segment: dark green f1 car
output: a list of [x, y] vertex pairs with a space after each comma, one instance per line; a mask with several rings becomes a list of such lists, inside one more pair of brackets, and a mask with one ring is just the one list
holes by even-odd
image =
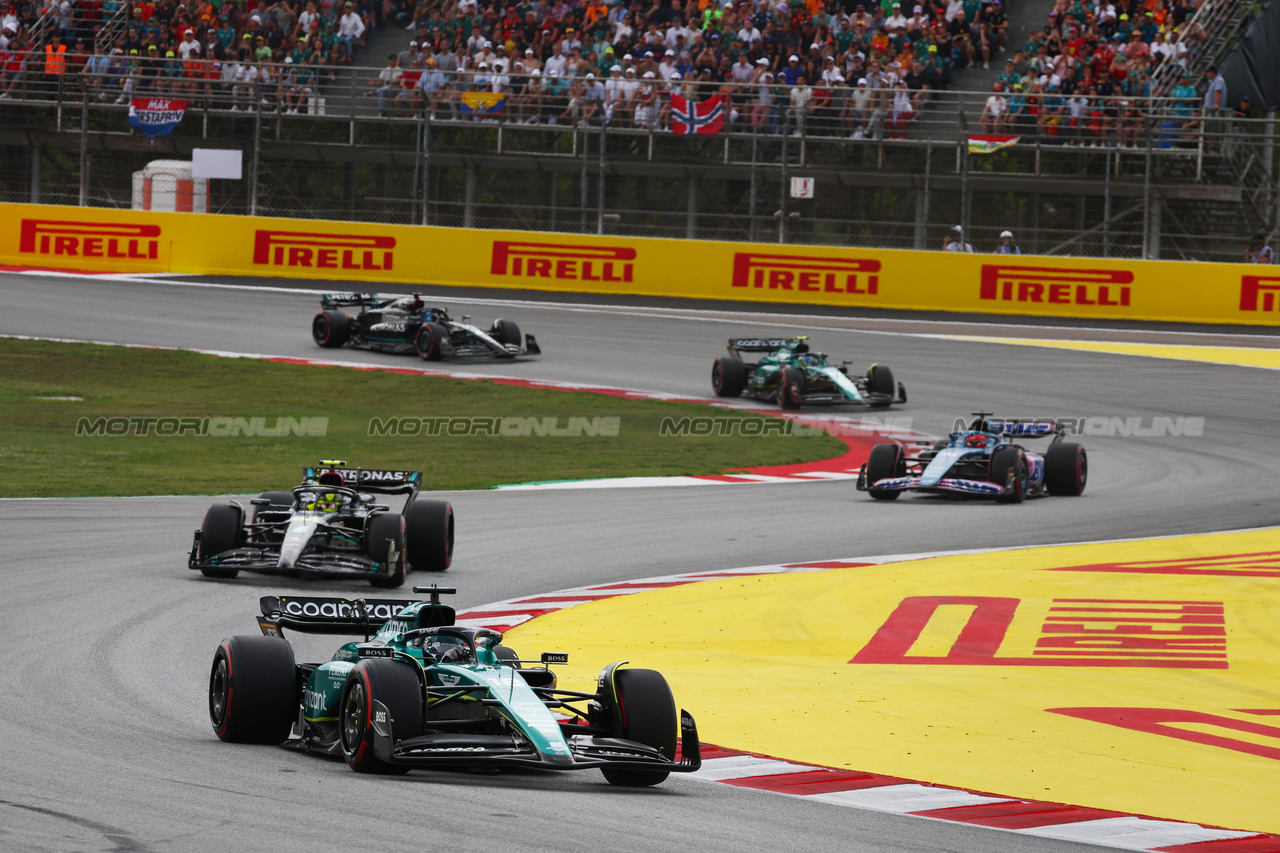
[[[786, 339], [730, 339], [728, 345], [729, 355], [716, 358], [712, 371], [712, 385], [716, 396], [727, 397], [749, 396], [778, 403], [783, 409], [794, 410], [805, 404], [831, 404], [848, 403], [880, 408], [908, 401], [904, 385], [895, 381], [892, 371], [886, 366], [873, 363], [864, 376], [850, 375], [848, 361], [837, 367], [829, 364], [825, 353], [811, 352], [805, 336]], [[747, 363], [741, 355], [756, 352], [769, 353], [754, 363]]]
[[[692, 715], [677, 710], [667, 680], [653, 670], [624, 668], [625, 660], [603, 668], [594, 694], [560, 690], [550, 664], [567, 663], [567, 653], [544, 653], [538, 662], [519, 660], [497, 631], [455, 624], [455, 609], [441, 603], [438, 596], [455, 590], [432, 587], [413, 589], [430, 595], [430, 601], [368, 600], [267, 595], [261, 599], [260, 634], [223, 639], [214, 656], [209, 685], [209, 711], [217, 737], [229, 742], [282, 744], [301, 750], [343, 757], [353, 770], [366, 773], [402, 773], [416, 767], [600, 769], [609, 783], [625, 786], [657, 785], [672, 772], [693, 772], [701, 767], [699, 740]], [[295, 663], [293, 646], [282, 636], [285, 628], [305, 633], [363, 635], [364, 641], [347, 642], [325, 663]]]

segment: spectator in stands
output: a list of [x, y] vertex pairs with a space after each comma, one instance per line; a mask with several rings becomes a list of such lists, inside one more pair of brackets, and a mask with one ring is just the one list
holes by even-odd
[[943, 251], [973, 253], [974, 250], [972, 245], [964, 241], [963, 236], [963, 230], [961, 226], [957, 225], [951, 229], [944, 239]]
[[1271, 247], [1266, 242], [1266, 233], [1256, 233], [1245, 251], [1245, 262], [1253, 264], [1274, 264], [1274, 254]]
[[101, 45], [95, 41], [91, 54], [85, 62], [81, 75], [81, 80], [87, 95], [95, 97], [99, 101], [104, 101], [107, 96], [104, 90], [107, 72], [110, 62], [109, 57], [103, 53]]
[[1000, 243], [994, 251], [997, 254], [1009, 254], [1018, 255], [1022, 254], [1020, 247], [1014, 241], [1013, 235], [1011, 231], [1005, 230], [1000, 235]]
[[354, 9], [353, 3], [349, 0], [345, 4], [343, 13], [338, 23], [337, 40], [343, 45], [344, 51], [343, 62], [352, 63], [357, 43], [363, 44], [363, 38], [365, 31], [365, 24]]
[[389, 54], [388, 59], [388, 66], [382, 70], [377, 78], [369, 81], [369, 85], [377, 87], [376, 91], [378, 102], [378, 108], [381, 115], [386, 115], [387, 105], [387, 98], [396, 95], [400, 89], [400, 81], [404, 73], [403, 69], [399, 65], [399, 57], [395, 54]]

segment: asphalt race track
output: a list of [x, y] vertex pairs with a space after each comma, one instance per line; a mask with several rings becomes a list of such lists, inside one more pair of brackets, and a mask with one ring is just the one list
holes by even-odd
[[[1081, 845], [804, 802], [760, 792], [678, 779], [641, 792], [610, 788], [594, 770], [575, 775], [428, 773], [385, 779], [356, 776], [345, 765], [266, 747], [222, 745], [213, 735], [206, 708], [207, 668], [217, 641], [231, 633], [253, 633], [258, 595], [290, 588], [268, 577], [216, 583], [185, 569], [185, 552], [208, 499], [199, 497], [6, 501], [0, 504], [3, 697], [0, 707], [0, 850], [315, 850], [321, 847], [540, 850], [1048, 851], [1085, 848]], [[846, 482], [586, 491], [450, 493], [460, 522], [457, 556], [446, 581], [459, 586], [458, 608], [565, 587], [698, 570], [896, 553], [1054, 543], [1212, 531], [1275, 524], [1275, 379], [1259, 369], [944, 339], [945, 334], [1064, 337], [1063, 330], [796, 314], [784, 321], [725, 310], [564, 303], [500, 304], [497, 290], [468, 303], [453, 294], [430, 299], [482, 324], [503, 315], [537, 336], [545, 355], [536, 361], [460, 365], [457, 370], [709, 397], [709, 364], [730, 336], [803, 331], [819, 349], [861, 364], [886, 363], [907, 386], [914, 429], [937, 434], [975, 408], [1026, 416], [1204, 417], [1201, 437], [1087, 438], [1091, 482], [1084, 498], [1035, 501], [1012, 507], [908, 497], [889, 505], [871, 501]], [[412, 366], [415, 359], [314, 347], [307, 328], [318, 299], [272, 281], [270, 289], [229, 289], [116, 279], [0, 275], [0, 333]], [[1274, 346], [1277, 340], [1234, 331], [1176, 335], [1113, 330], [1069, 335], [1234, 346]], [[332, 640], [297, 639], [300, 660], [327, 658]]]

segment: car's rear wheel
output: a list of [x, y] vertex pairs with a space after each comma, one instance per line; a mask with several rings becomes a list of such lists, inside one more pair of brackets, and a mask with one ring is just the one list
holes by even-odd
[[414, 340], [416, 352], [423, 360], [436, 361], [443, 359], [443, 345], [447, 337], [447, 331], [442, 327], [434, 323], [423, 323], [416, 335]]
[[881, 444], [873, 447], [868, 459], [866, 473], [866, 480], [869, 495], [876, 500], [896, 500], [902, 491], [883, 489], [878, 490], [870, 487], [876, 482], [883, 479], [904, 476], [906, 470], [903, 449], [899, 444]]
[[[202, 523], [199, 556], [199, 562], [203, 564], [220, 554], [240, 546], [243, 537], [242, 512], [238, 507], [228, 504], [210, 506], [206, 512]], [[227, 568], [201, 564], [200, 570], [203, 575], [210, 578], [227, 579], [238, 577], [239, 570], [235, 568]]]
[[787, 410], [798, 410], [801, 405], [802, 398], [805, 388], [805, 373], [798, 368], [786, 367], [780, 371], [777, 398], [780, 408]]
[[[374, 726], [390, 726], [391, 737], [398, 740], [414, 737], [423, 732], [423, 693], [418, 674], [411, 665], [397, 661], [372, 659], [358, 662], [348, 676], [339, 705], [339, 737], [344, 759], [353, 770], [361, 773], [404, 774], [409, 767], [387, 763], [374, 754]], [[373, 702], [381, 703], [387, 710], [387, 719], [379, 719]]]
[[1029, 474], [1025, 454], [1020, 447], [1001, 447], [993, 453], [990, 463], [990, 475], [991, 481], [1003, 486], [1008, 482], [1010, 470], [1014, 472], [1012, 489], [1006, 494], [999, 497], [998, 501], [1004, 503], [1019, 503], [1024, 501], [1027, 495]]
[[1045, 485], [1051, 495], [1060, 496], [1077, 496], [1083, 493], [1087, 479], [1087, 455], [1083, 446], [1075, 443], [1059, 442], [1050, 445], [1045, 456]]
[[[885, 365], [874, 364], [867, 370], [867, 385], [869, 392], [888, 395], [892, 398], [897, 394], [897, 386], [892, 371]], [[886, 407], [891, 404], [892, 400], [885, 402], [870, 403], [871, 407]]]
[[499, 318], [493, 324], [490, 336], [500, 343], [505, 345], [512, 344], [518, 347], [522, 345], [523, 340], [520, 329], [515, 322]]
[[730, 356], [721, 356], [714, 361], [712, 372], [712, 385], [714, 393], [721, 397], [739, 397], [747, 385], [748, 378], [745, 364], [741, 358]]
[[343, 346], [348, 340], [350, 336], [350, 318], [342, 312], [325, 310], [319, 313], [313, 318], [312, 332], [314, 341], [320, 346], [327, 348], [337, 348]]
[[405, 578], [404, 517], [397, 513], [380, 513], [370, 519], [366, 535], [366, 555], [371, 559], [385, 564], [393, 550], [395, 555], [388, 575], [373, 575], [369, 578], [371, 585], [377, 588], [397, 588], [403, 585]]
[[[645, 669], [620, 669], [615, 672], [614, 679], [621, 725], [616, 735], [623, 739], [635, 741], [657, 749], [668, 759], [675, 761], [678, 724], [675, 703], [668, 683], [659, 672]], [[607, 781], [615, 785], [629, 787], [645, 787], [658, 784], [667, 778], [670, 772], [659, 770], [611, 770], [602, 770]]]
[[215, 732], [221, 740], [240, 743], [281, 743], [287, 738], [299, 711], [296, 669], [293, 650], [287, 641], [278, 637], [245, 635], [227, 638], [220, 644], [213, 661], [209, 686], [209, 710]]
[[455, 526], [453, 509], [449, 502], [436, 500], [418, 500], [411, 504], [405, 516], [405, 542], [409, 568], [414, 571], [444, 571], [450, 567], [454, 544]]

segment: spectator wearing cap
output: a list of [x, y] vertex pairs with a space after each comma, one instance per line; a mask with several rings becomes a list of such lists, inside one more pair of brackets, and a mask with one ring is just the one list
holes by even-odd
[[944, 238], [943, 251], [970, 253], [974, 252], [973, 246], [969, 243], [964, 241], [962, 227], [957, 224]]
[[1022, 252], [1019, 246], [1014, 242], [1014, 238], [1011, 231], [1005, 230], [1000, 235], [1000, 242], [993, 253], [1000, 254], [1021, 255]]
[[355, 12], [353, 3], [349, 0], [345, 3], [343, 13], [338, 23], [338, 39], [344, 49], [342, 60], [347, 63], [352, 63], [357, 43], [362, 44], [365, 31], [365, 25], [359, 15]]
[[400, 88], [400, 81], [405, 71], [400, 67], [398, 55], [391, 53], [388, 57], [388, 65], [379, 74], [377, 78], [367, 81], [370, 86], [377, 87], [375, 91], [378, 99], [378, 108], [381, 115], [385, 116], [387, 108], [387, 99], [398, 93]]

